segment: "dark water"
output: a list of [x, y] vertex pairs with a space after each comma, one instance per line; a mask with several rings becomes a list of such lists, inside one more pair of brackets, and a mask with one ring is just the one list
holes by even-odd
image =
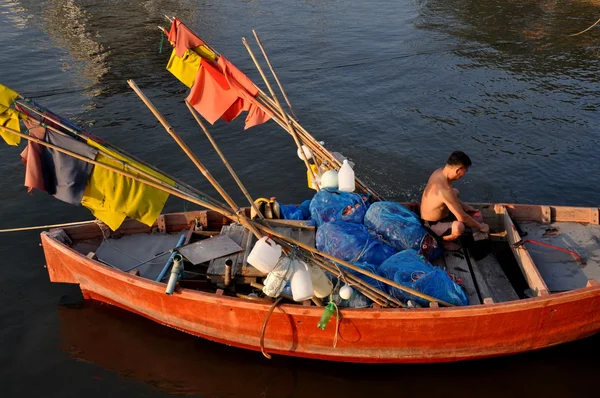
[[[326, 145], [352, 158], [361, 177], [389, 199], [417, 200], [430, 172], [441, 165], [451, 150], [460, 149], [471, 155], [474, 165], [459, 187], [467, 200], [583, 205], [598, 206], [600, 88], [598, 84], [600, 27], [576, 37], [567, 36], [592, 24], [600, 15], [597, 1], [418, 0], [387, 1], [321, 0], [289, 1], [93, 0], [15, 1], [0, 2], [0, 82], [74, 120], [104, 138], [209, 193], [215, 194], [125, 83], [133, 78], [214, 174], [241, 204], [242, 198], [182, 103], [186, 90], [164, 69], [169, 53], [158, 54], [159, 25], [167, 26], [162, 14], [177, 15], [257, 82], [259, 78], [240, 40], [252, 37], [251, 29], [257, 29], [303, 126]], [[359, 366], [280, 358], [268, 361], [257, 354], [206, 342], [106, 306], [91, 305], [78, 309], [58, 306], [61, 296], [73, 297], [74, 287], [49, 283], [37, 232], [1, 235], [0, 322], [0, 396], [90, 397], [121, 396], [162, 396], [173, 393], [213, 397], [414, 396], [597, 396], [599, 337], [524, 355], [458, 364], [422, 366]], [[217, 123], [211, 131], [253, 196], [276, 196], [286, 203], [310, 197], [292, 139], [272, 122], [243, 132], [241, 119], [231, 124]], [[43, 194], [26, 195], [18, 149], [0, 145], [0, 229], [90, 219], [86, 210], [58, 202]], [[194, 207], [172, 198], [165, 210], [178, 211]]]

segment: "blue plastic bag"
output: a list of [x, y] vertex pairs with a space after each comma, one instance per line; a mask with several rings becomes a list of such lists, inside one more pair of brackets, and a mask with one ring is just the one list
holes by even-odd
[[[428, 263], [413, 249], [407, 249], [392, 256], [382, 263], [378, 269], [378, 273], [386, 278], [443, 301], [459, 306], [463, 306], [468, 304], [468, 299], [462, 288], [451, 279], [445, 271]], [[404, 301], [413, 300], [423, 306], [428, 305], [427, 301], [397, 288], [392, 287], [388, 285], [388, 293], [397, 298]]]
[[283, 219], [292, 220], [307, 220], [311, 218], [310, 211], [310, 206], [311, 200], [304, 200], [298, 207], [292, 204], [288, 205], [280, 205], [280, 212]]
[[310, 211], [311, 217], [316, 223], [318, 227], [325, 223], [333, 221], [345, 221], [355, 223], [362, 224], [366, 212], [368, 207], [368, 197], [353, 193], [345, 192], [330, 188], [324, 188], [315, 194], [310, 204]]
[[316, 245], [319, 250], [343, 260], [350, 262], [365, 262], [377, 266], [395, 253], [395, 250], [382, 242], [363, 225], [354, 223], [338, 221], [333, 221], [324, 224], [317, 229], [316, 238]]
[[400, 204], [393, 202], [377, 202], [372, 204], [366, 213], [364, 220], [364, 224], [370, 229], [381, 235], [389, 245], [400, 251], [407, 249], [413, 249], [424, 254], [430, 261], [439, 254], [437, 241], [432, 237], [422, 225], [417, 215]]

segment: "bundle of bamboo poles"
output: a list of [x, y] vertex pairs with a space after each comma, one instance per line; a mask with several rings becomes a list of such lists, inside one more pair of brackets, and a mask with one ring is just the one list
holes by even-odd
[[[300, 252], [308, 261], [324, 270], [350, 282], [356, 289], [381, 306], [403, 306], [403, 303], [346, 271], [341, 266], [360, 274], [367, 276], [420, 298], [446, 306], [452, 305], [365, 270], [352, 264], [320, 251], [312, 247], [278, 233], [268, 226], [265, 221], [259, 222], [248, 219], [243, 211], [226, 192], [178, 135], [156, 108], [131, 79], [129, 84], [186, 154], [207, 179], [215, 188], [227, 203], [227, 206], [207, 196], [201, 196], [180, 188], [171, 186], [145, 172], [134, 167], [127, 170], [122, 170], [90, 159], [63, 148], [3, 126], [0, 129], [81, 160], [117, 173], [198, 205], [217, 212], [249, 229], [257, 238], [261, 238], [264, 234], [268, 234], [275, 238], [284, 248], [288, 254], [294, 249]], [[195, 119], [208, 136], [209, 134], [200, 119]], [[247, 193], [241, 182], [236, 177], [236, 181], [242, 190]], [[247, 199], [252, 204], [252, 198], [247, 194]], [[222, 160], [226, 161], [221, 153]], [[213, 140], [213, 146], [217, 147]]]
[[[339, 170], [343, 163], [339, 160], [318, 141], [298, 122], [298, 120], [286, 112], [274, 91], [259, 63], [245, 38], [242, 41], [259, 72], [271, 96], [267, 95], [261, 88], [255, 85], [259, 93], [254, 100], [255, 104], [268, 115], [281, 127], [292, 136], [306, 167], [317, 187], [319, 189], [318, 181], [304, 154], [303, 146], [309, 149], [312, 155], [312, 159], [320, 172], [328, 170]], [[288, 98], [279, 80], [269, 59], [257, 33], [253, 29], [253, 34], [269, 68], [278, 85], [291, 113], [295, 115]], [[355, 176], [356, 187], [360, 190], [368, 194], [376, 200], [385, 200], [382, 196], [362, 182], [359, 178]], [[219, 57], [219, 55], [211, 46], [207, 44], [208, 49], [214, 53], [215, 57]], [[172, 23], [174, 17], [164, 16]], [[163, 33], [167, 33], [166, 29], [159, 26]]]

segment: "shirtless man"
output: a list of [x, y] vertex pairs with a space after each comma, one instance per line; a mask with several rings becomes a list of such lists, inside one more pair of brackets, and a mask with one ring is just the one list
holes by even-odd
[[451, 242], [459, 237], [465, 231], [465, 227], [470, 227], [485, 233], [489, 232], [489, 226], [476, 220], [469, 213], [474, 213], [478, 210], [458, 199], [458, 190], [452, 187], [453, 182], [463, 177], [472, 163], [469, 157], [464, 152], [455, 151], [449, 157], [444, 167], [434, 171], [430, 177], [423, 193], [420, 207], [421, 217], [424, 221], [424, 225], [428, 227], [437, 235], [447, 242], [446, 249], [454, 250], [459, 247]]

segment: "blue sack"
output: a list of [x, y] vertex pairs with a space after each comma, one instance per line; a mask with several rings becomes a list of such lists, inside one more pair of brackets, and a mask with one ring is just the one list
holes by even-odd
[[395, 253], [395, 250], [382, 242], [363, 225], [354, 223], [336, 221], [332, 221], [322, 225], [317, 229], [316, 238], [316, 245], [319, 250], [343, 260], [350, 262], [365, 262], [377, 266]]
[[427, 231], [422, 225], [417, 215], [400, 204], [393, 202], [377, 202], [372, 204], [366, 213], [364, 220], [364, 224], [370, 229], [381, 235], [387, 242], [391, 246], [399, 251], [407, 249], [413, 249], [424, 254], [430, 261], [439, 254], [437, 241]]
[[332, 221], [345, 221], [355, 223], [362, 224], [366, 212], [368, 207], [368, 197], [364, 197], [358, 194], [340, 191], [332, 188], [324, 188], [315, 194], [310, 204], [310, 211], [311, 217], [316, 223], [318, 227], [325, 223]]
[[280, 205], [280, 212], [283, 219], [292, 220], [306, 220], [310, 219], [310, 206], [311, 200], [305, 200], [298, 206], [292, 205], [294, 204], [288, 205]]
[[[380, 265], [378, 272], [381, 276], [443, 301], [459, 306], [463, 306], [468, 304], [468, 299], [462, 288], [451, 279], [445, 271], [428, 263], [413, 249], [407, 249], [396, 254], [389, 258]], [[413, 300], [423, 306], [428, 305], [428, 301], [388, 285], [388, 293], [397, 298], [404, 301], [409, 300]]]

